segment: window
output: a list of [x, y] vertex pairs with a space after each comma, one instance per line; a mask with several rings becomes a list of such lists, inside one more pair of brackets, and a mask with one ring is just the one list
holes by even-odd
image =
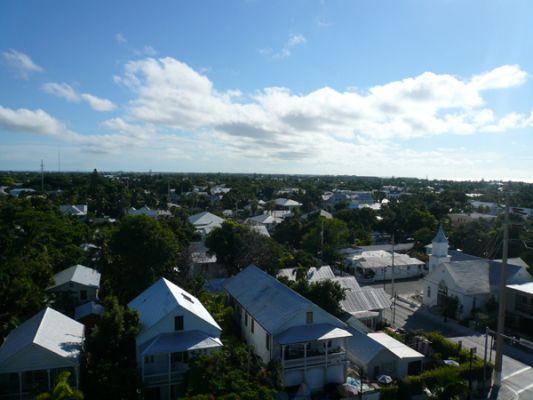
[[245, 316], [244, 323], [247, 328], [248, 325], [248, 314], [249, 313], [245, 312]]
[[80, 293], [80, 300], [86, 300], [87, 298], [87, 291], [85, 290], [81, 290]]
[[181, 363], [187, 363], [189, 358], [189, 353], [185, 351], [186, 352], [177, 352], [171, 353], [171, 362], [174, 363], [180, 362]]
[[266, 333], [266, 349], [269, 350], [270, 350], [270, 346], [271, 336], [269, 333]]
[[184, 328], [184, 317], [182, 316], [176, 316], [174, 321], [175, 323], [175, 331], [182, 331]]
[[251, 320], [251, 332], [254, 333], [254, 324], [255, 326], [254, 322], [255, 322], [253, 318]]
[[308, 324], [312, 324], [313, 322], [313, 312], [307, 312], [306, 315], [306, 323]]
[[427, 297], [430, 298], [431, 296], [431, 288], [429, 285], [427, 288]]
[[148, 355], [150, 356], [145, 356], [144, 359], [145, 364], [153, 363], [154, 361], [154, 356], [152, 355]]

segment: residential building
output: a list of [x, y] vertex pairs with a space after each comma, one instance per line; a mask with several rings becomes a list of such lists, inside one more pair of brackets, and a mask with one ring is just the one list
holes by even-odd
[[13, 330], [6, 338], [0, 349], [0, 399], [30, 399], [38, 392], [51, 390], [55, 378], [61, 371], [66, 370], [71, 372], [71, 386], [78, 387], [79, 381], [80, 355], [84, 338], [84, 325], [50, 308], [46, 308]]
[[285, 387], [299, 385], [304, 382], [313, 390], [321, 389], [326, 383], [341, 383], [345, 382], [346, 356], [346, 338], [352, 335], [346, 330], [347, 325], [283, 284], [254, 265], [250, 265], [225, 283], [225, 287], [236, 310], [236, 317], [244, 340], [262, 360], [266, 364], [272, 361], [279, 363], [281, 370], [282, 382]]
[[533, 282], [529, 282], [523, 284], [507, 285], [506, 290], [506, 322], [507, 326], [514, 329], [521, 334], [528, 336], [529, 339], [533, 339]]
[[417, 277], [421, 276], [424, 272], [424, 262], [404, 254], [382, 250], [375, 250], [373, 251], [364, 251], [353, 253], [345, 258], [345, 263], [351, 266], [359, 280], [367, 282], [389, 280], [393, 278], [393, 273], [395, 279], [403, 279]]
[[217, 228], [222, 226], [224, 219], [217, 216], [209, 212], [205, 211], [193, 215], [188, 218], [189, 223], [190, 223], [194, 226], [195, 230], [204, 236], [208, 234], [213, 230]]
[[491, 214], [487, 214], [474, 212], [472, 213], [451, 213], [447, 215], [450, 220], [452, 225], [456, 227], [462, 225], [476, 221], [482, 221], [491, 222], [495, 220], [497, 216]]
[[188, 368], [188, 360], [200, 354], [205, 354], [219, 349], [223, 346], [220, 338], [221, 328], [197, 298], [166, 279], [161, 278], [129, 303], [128, 307], [139, 312], [141, 328], [136, 340], [136, 351], [137, 361], [145, 389], [145, 398], [165, 399], [176, 398], [178, 393], [178, 386]]
[[98, 300], [98, 293], [100, 285], [101, 274], [97, 271], [82, 265], [74, 265], [54, 275], [54, 284], [46, 289], [49, 291], [55, 293], [63, 293], [67, 292], [72, 294], [75, 299], [81, 302]]
[[129, 216], [130, 215], [135, 216], [142, 215], [157, 219], [158, 218], [168, 217], [173, 216], [171, 212], [167, 210], [158, 210], [152, 209], [147, 206], [144, 206], [138, 209], [137, 209], [133, 207], [130, 207], [127, 212]]
[[276, 206], [280, 208], [281, 209], [291, 211], [298, 207], [302, 206], [302, 204], [294, 200], [285, 198], [278, 198], [274, 200]]
[[264, 226], [268, 232], [272, 232], [277, 224], [282, 223], [283, 219], [272, 215], [269, 213], [265, 213], [256, 216], [247, 218], [244, 223], [251, 226]]
[[205, 278], [208, 279], [216, 278], [226, 276], [227, 273], [225, 268], [221, 265], [217, 263], [217, 258], [216, 254], [210, 252], [206, 246], [204, 240], [196, 242], [192, 242], [189, 247], [190, 257], [191, 255], [191, 261], [188, 273], [188, 277], [194, 277], [200, 275]]

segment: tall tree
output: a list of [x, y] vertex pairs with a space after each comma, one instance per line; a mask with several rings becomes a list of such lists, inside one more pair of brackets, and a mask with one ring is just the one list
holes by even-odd
[[147, 216], [128, 216], [122, 220], [121, 224], [112, 236], [109, 248], [112, 262], [106, 265], [104, 271], [114, 294], [124, 303], [129, 301], [149, 286], [161, 276], [172, 277], [175, 272], [177, 255], [179, 244], [170, 228]]
[[98, 323], [87, 337], [85, 342], [86, 362], [84, 385], [84, 391], [89, 398], [100, 399], [133, 399], [140, 398], [140, 383], [136, 367], [135, 344], [135, 339], [139, 331], [139, 318], [137, 312], [119, 304], [117, 298], [109, 296], [104, 301], [105, 310]]

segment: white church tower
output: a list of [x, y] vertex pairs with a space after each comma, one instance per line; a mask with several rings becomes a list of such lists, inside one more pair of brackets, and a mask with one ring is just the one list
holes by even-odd
[[437, 233], [434, 239], [432, 240], [431, 253], [428, 264], [429, 272], [430, 273], [440, 264], [444, 262], [450, 262], [452, 257], [448, 255], [449, 244], [443, 229], [442, 224], [441, 224]]

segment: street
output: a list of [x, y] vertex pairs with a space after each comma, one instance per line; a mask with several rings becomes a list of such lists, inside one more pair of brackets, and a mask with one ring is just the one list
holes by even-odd
[[[407, 330], [413, 330], [420, 329], [428, 331], [438, 331], [455, 342], [461, 341], [464, 348], [476, 348], [477, 355], [483, 358], [485, 347], [485, 335], [463, 326], [452, 320], [445, 321], [442, 316], [434, 315], [424, 307], [412, 302], [412, 296], [422, 291], [422, 280], [412, 280], [408, 281], [395, 282], [395, 291], [399, 297], [394, 309], [384, 311], [384, 318], [395, 327], [401, 327]], [[499, 393], [493, 393], [493, 399], [510, 399], [529, 400], [533, 399], [533, 354], [515, 346], [505, 343], [504, 350], [502, 380], [503, 384]], [[494, 362], [495, 351], [487, 351], [487, 359]], [[391, 294], [391, 283], [387, 282], [384, 289]], [[383, 283], [371, 285], [375, 287], [384, 287]], [[490, 335], [488, 341], [488, 348], [491, 343]]]

